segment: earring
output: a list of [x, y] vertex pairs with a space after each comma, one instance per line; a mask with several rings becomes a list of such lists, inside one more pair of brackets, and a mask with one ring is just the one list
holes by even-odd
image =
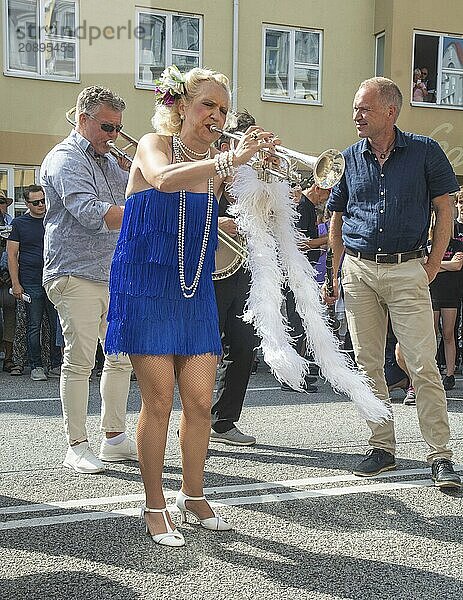
[[185, 115], [181, 114], [183, 115], [180, 115], [181, 120], [183, 121], [185, 119]]

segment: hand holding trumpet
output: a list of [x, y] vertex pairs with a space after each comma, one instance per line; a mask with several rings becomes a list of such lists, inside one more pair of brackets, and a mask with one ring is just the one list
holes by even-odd
[[278, 165], [279, 159], [272, 155], [276, 150], [276, 145], [280, 144], [281, 140], [275, 136], [275, 134], [257, 126], [251, 126], [244, 133], [233, 138], [239, 140], [234, 150], [234, 162], [235, 166], [245, 164], [252, 159], [254, 155], [263, 150], [267, 151], [266, 161], [270, 164], [275, 164], [275, 158]]

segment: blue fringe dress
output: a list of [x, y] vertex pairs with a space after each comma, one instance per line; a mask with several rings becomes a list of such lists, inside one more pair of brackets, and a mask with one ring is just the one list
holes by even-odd
[[[211, 228], [202, 271], [195, 295], [188, 299], [183, 296], [180, 285], [178, 263], [178, 235], [179, 193], [164, 193], [152, 188], [133, 194], [126, 202], [122, 226], [112, 263], [110, 279], [110, 304], [108, 314], [108, 328], [105, 343], [105, 352], [113, 354], [119, 353], [149, 355], [195, 355], [211, 353], [219, 356], [222, 352], [214, 287], [211, 275], [215, 267], [215, 253], [217, 242], [218, 205], [214, 197]], [[208, 197], [207, 193], [186, 192], [184, 261], [186, 283], [191, 284], [197, 268], [203, 237]]]

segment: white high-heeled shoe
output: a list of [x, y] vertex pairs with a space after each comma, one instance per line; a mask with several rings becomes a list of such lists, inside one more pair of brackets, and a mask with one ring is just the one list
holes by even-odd
[[[141, 510], [141, 517], [145, 524], [146, 534], [150, 536], [153, 541], [158, 544], [173, 547], [180, 547], [185, 544], [185, 540], [183, 536], [176, 528], [172, 529], [166, 515], [167, 515], [167, 508], [159, 509], [152, 509], [142, 505]], [[145, 513], [162, 513], [167, 532], [152, 535], [145, 520]]]
[[222, 531], [228, 531], [234, 528], [231, 525], [213, 511], [214, 515], [215, 516], [204, 519], [200, 519], [196, 513], [189, 508], [186, 507], [186, 501], [193, 501], [206, 500], [204, 496], [200, 497], [192, 497], [185, 495], [181, 489], [176, 496], [176, 505], [180, 512], [181, 516], [181, 522], [182, 524], [187, 522], [187, 513], [189, 513], [195, 517], [199, 522], [201, 526], [209, 530]]

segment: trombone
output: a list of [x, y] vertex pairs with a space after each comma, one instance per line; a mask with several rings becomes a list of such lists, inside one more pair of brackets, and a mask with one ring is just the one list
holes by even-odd
[[[109, 152], [117, 158], [122, 158], [127, 160], [133, 163], [133, 156], [126, 151], [136, 149], [139, 140], [137, 140], [125, 132], [121, 131], [117, 134], [128, 142], [121, 148], [116, 145], [112, 140], [108, 141], [107, 144], [109, 147]], [[76, 111], [76, 107], [73, 107], [65, 113], [66, 119], [71, 125], [75, 126], [76, 124], [75, 115]]]
[[[329, 149], [325, 151], [317, 157], [308, 155], [277, 145], [274, 153], [264, 149], [258, 153], [264, 156], [255, 157], [248, 163], [259, 173], [259, 177], [268, 181], [268, 174], [290, 182], [301, 182], [301, 176], [297, 169], [297, 163], [301, 163], [312, 171], [313, 178], [317, 186], [323, 189], [329, 189], [339, 182], [345, 170], [345, 159], [341, 152], [335, 149]], [[211, 125], [210, 129], [225, 136], [239, 141], [244, 134], [240, 132], [230, 133], [215, 126]], [[283, 164], [278, 169], [270, 167], [268, 163], [268, 158], [278, 157]]]

